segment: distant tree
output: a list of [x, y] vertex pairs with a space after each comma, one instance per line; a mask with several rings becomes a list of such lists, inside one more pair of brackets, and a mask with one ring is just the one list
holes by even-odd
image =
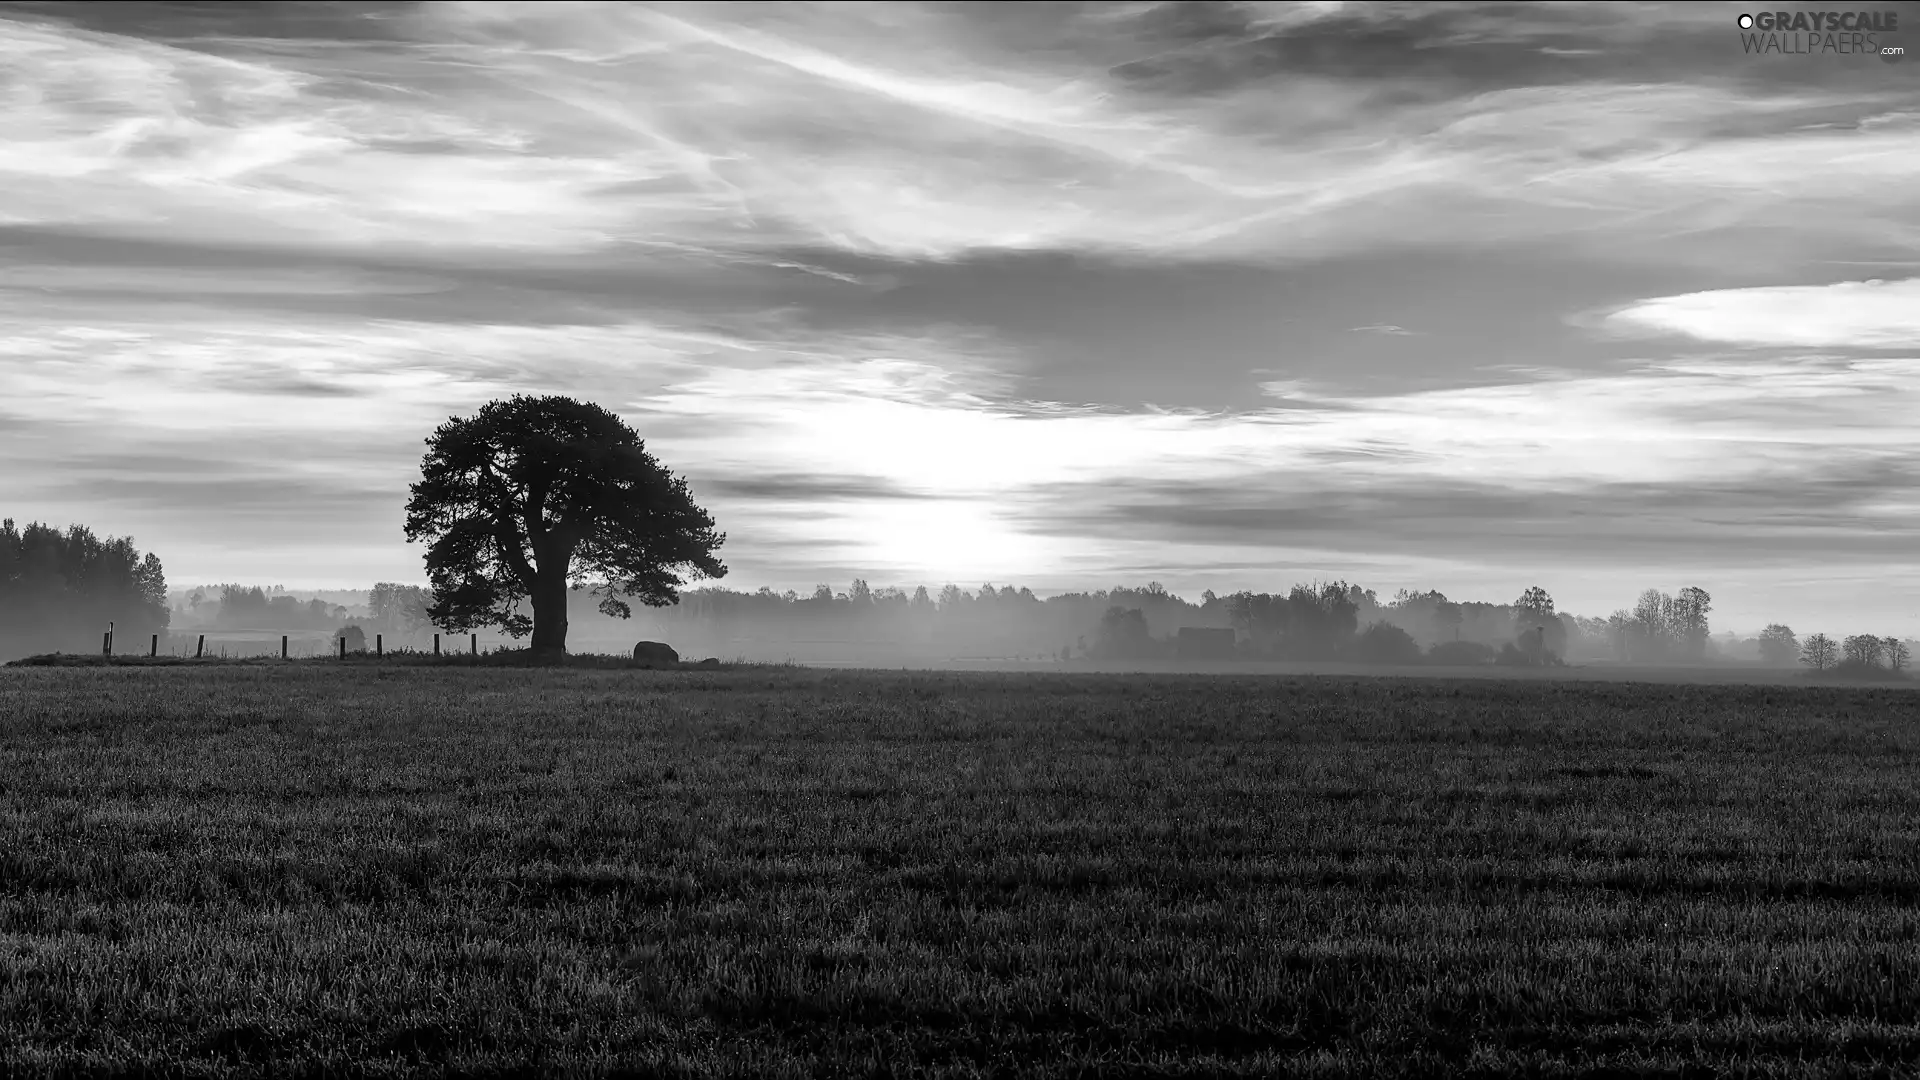
[[1616, 660], [1625, 663], [1631, 658], [1636, 624], [1633, 615], [1625, 609], [1618, 609], [1607, 618], [1608, 639], [1611, 650]]
[[1696, 660], [1703, 658], [1710, 634], [1708, 615], [1711, 609], [1711, 597], [1706, 591], [1697, 587], [1690, 586], [1682, 589], [1675, 599], [1676, 631], [1685, 655]]
[[[428, 439], [421, 480], [412, 486], [404, 527], [408, 541], [430, 540], [426, 563], [435, 598], [431, 614], [436, 623], [457, 632], [494, 624], [516, 639], [531, 631], [533, 653], [549, 657], [565, 654], [569, 589], [584, 588], [603, 597], [598, 610], [611, 617], [629, 618], [632, 610], [619, 596], [634, 597], [651, 607], [674, 604], [685, 573], [717, 579], [727, 571], [714, 554], [725, 541], [706, 512], [694, 503], [685, 481], [658, 464], [626, 422], [601, 407], [567, 398], [518, 396], [488, 403], [473, 418], [451, 418]], [[532, 618], [518, 610], [522, 598], [531, 600]]]
[[395, 582], [378, 582], [368, 593], [367, 605], [370, 619], [376, 624], [390, 630], [398, 629], [399, 625], [398, 591], [401, 587]]
[[953, 612], [966, 603], [970, 598], [966, 591], [952, 584], [947, 584], [941, 591], [938, 601], [938, 607], [941, 612]]
[[1554, 609], [1554, 601], [1545, 589], [1537, 585], [1528, 588], [1514, 603], [1514, 633], [1523, 650], [1543, 659], [1546, 652], [1560, 653], [1565, 650], [1566, 632]]
[[1354, 644], [1354, 656], [1362, 663], [1403, 665], [1420, 663], [1424, 657], [1417, 641], [1405, 629], [1384, 621], [1375, 621], [1358, 635]]
[[1463, 619], [1462, 611], [1459, 604], [1442, 599], [1434, 608], [1433, 617], [1437, 629], [1451, 640], [1459, 640]]
[[1629, 659], [1652, 660], [1665, 659], [1671, 648], [1674, 598], [1656, 589], [1646, 589], [1639, 597], [1632, 612], [1627, 637]]
[[20, 530], [11, 519], [0, 520], [0, 656], [23, 655], [32, 650], [98, 649], [101, 633], [112, 622], [119, 637], [143, 643], [147, 633], [164, 633], [171, 621], [164, 571], [157, 555], [140, 553], [130, 538], [100, 538], [84, 525], [72, 524], [63, 532], [37, 521]]
[[1542, 619], [1554, 614], [1554, 602], [1549, 593], [1542, 587], [1536, 585], [1530, 587], [1514, 602], [1513, 606], [1517, 614]]
[[1817, 671], [1825, 671], [1835, 664], [1837, 649], [1835, 643], [1824, 634], [1816, 633], [1805, 640], [1801, 653], [1801, 662], [1812, 667]]
[[359, 625], [348, 625], [341, 628], [336, 635], [337, 639], [346, 641], [347, 652], [363, 653], [367, 650], [366, 634]]
[[1887, 660], [1889, 669], [1895, 672], [1902, 672], [1911, 659], [1911, 651], [1906, 642], [1897, 636], [1887, 636], [1882, 641], [1884, 654]]
[[926, 587], [924, 585], [916, 587], [910, 601], [910, 607], [915, 610], [920, 611], [931, 609], [934, 605]]
[[1846, 638], [1842, 644], [1843, 661], [1847, 666], [1857, 668], [1878, 668], [1884, 645], [1879, 637], [1872, 635], [1854, 635]]
[[850, 603], [859, 608], [863, 609], [871, 606], [873, 602], [873, 593], [864, 579], [860, 578], [855, 578], [850, 586], [847, 594]]
[[1763, 663], [1775, 667], [1791, 665], [1800, 654], [1800, 645], [1793, 631], [1785, 624], [1769, 624], [1761, 633], [1758, 639], [1758, 647]]
[[398, 613], [402, 629], [411, 634], [430, 630], [434, 624], [433, 612], [434, 598], [431, 590], [418, 586], [402, 586], [398, 599]]
[[1155, 649], [1143, 612], [1139, 609], [1127, 609], [1115, 606], [1109, 608], [1103, 615], [1097, 632], [1094, 651], [1099, 657], [1110, 658], [1137, 659], [1151, 655]]
[[380, 581], [368, 593], [369, 620], [378, 629], [391, 633], [417, 633], [431, 628], [433, 624], [430, 610], [433, 605], [433, 597], [430, 591], [420, 586]]

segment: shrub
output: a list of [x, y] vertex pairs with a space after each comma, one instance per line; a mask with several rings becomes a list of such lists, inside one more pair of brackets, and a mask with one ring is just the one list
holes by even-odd
[[1362, 663], [1385, 664], [1418, 664], [1424, 658], [1418, 642], [1405, 630], [1388, 622], [1378, 621], [1369, 625], [1355, 640], [1353, 648], [1355, 658]]

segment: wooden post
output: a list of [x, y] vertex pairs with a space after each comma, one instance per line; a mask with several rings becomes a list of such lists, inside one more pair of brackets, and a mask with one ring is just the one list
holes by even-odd
[[150, 649], [150, 657], [157, 657], [157, 650], [158, 636], [157, 633], [152, 635]]
[[376, 634], [376, 656], [384, 656], [383, 641], [383, 634]]
[[470, 635], [472, 655], [478, 656], [477, 637], [477, 633]]
[[439, 633], [435, 633], [434, 638], [434, 655], [437, 657], [441, 655], [441, 646], [440, 639], [441, 635]]
[[199, 634], [195, 655], [195, 659], [201, 659], [204, 651], [204, 642], [205, 638], [204, 634]]
[[103, 633], [102, 655], [111, 657], [111, 631]]
[[346, 640], [343, 635], [339, 640], [339, 658], [344, 661], [346, 654]]
[[283, 634], [282, 641], [281, 658], [284, 660], [288, 658], [288, 636]]

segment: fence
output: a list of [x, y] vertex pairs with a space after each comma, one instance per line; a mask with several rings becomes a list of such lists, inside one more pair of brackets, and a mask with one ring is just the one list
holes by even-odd
[[[305, 647], [296, 655], [291, 648], [292, 634], [280, 634], [279, 639], [279, 658], [283, 660], [314, 657], [323, 653]], [[114, 656], [115, 636], [114, 625], [111, 621], [102, 638], [102, 655], [108, 657]], [[193, 652], [193, 659], [206, 659], [206, 634], [202, 633], [197, 636]], [[337, 643], [337, 657], [344, 660], [347, 655], [347, 638], [335, 634], [332, 639]], [[433, 634], [433, 656], [454, 655], [451, 651], [443, 653], [442, 634]], [[157, 658], [159, 654], [160, 634], [150, 634], [149, 658]], [[481, 652], [477, 633], [469, 633], [469, 655], [478, 656]], [[375, 634], [375, 656], [384, 656], [384, 634]], [[184, 643], [172, 655], [185, 658]], [[228, 658], [225, 645], [217, 643], [221, 649], [220, 658]], [[267, 643], [272, 644], [269, 636]]]

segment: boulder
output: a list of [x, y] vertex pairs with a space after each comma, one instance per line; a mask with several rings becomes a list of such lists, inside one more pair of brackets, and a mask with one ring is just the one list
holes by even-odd
[[715, 657], [708, 657], [698, 662], [698, 667], [705, 668], [717, 668], [721, 665], [721, 661]]
[[642, 641], [635, 645], [633, 655], [636, 662], [647, 667], [668, 667], [677, 666], [679, 661], [678, 653], [670, 646], [660, 642]]

